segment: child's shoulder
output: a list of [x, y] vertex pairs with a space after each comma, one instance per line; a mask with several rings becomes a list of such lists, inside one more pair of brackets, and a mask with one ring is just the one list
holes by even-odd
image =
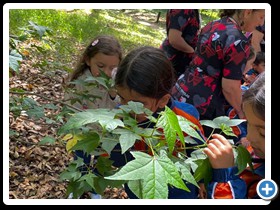
[[173, 100], [174, 108], [181, 110], [181, 111], [193, 116], [194, 117], [197, 119], [199, 119], [199, 113], [197, 109], [193, 105], [188, 103], [182, 102], [175, 100]]

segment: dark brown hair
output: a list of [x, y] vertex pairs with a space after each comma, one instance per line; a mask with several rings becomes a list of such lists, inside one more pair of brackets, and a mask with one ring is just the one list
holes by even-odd
[[144, 96], [159, 99], [165, 95], [165, 94], [170, 93], [173, 86], [175, 82], [175, 77], [174, 70], [172, 64], [168, 59], [164, 53], [162, 49], [149, 46], [144, 46], [135, 49], [129, 52], [126, 57], [122, 60], [119, 66], [115, 79], [115, 86], [127, 87], [132, 90]]
[[89, 44], [84, 51], [75, 69], [70, 77], [70, 81], [72, 81], [80, 76], [88, 66], [86, 63], [86, 59], [89, 59], [93, 57], [98, 53], [102, 53], [106, 55], [118, 55], [120, 62], [122, 58], [122, 49], [119, 42], [118, 41], [115, 37], [108, 35], [101, 35], [96, 37], [89, 43]]

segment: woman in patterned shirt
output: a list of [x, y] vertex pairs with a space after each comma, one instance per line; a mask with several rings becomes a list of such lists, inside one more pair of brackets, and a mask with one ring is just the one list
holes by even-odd
[[[240, 87], [244, 68], [250, 53], [250, 44], [248, 39], [243, 32], [252, 32], [256, 27], [264, 24], [265, 13], [264, 9], [229, 9], [221, 10], [220, 19], [208, 23], [201, 31], [194, 55], [189, 67], [186, 70], [179, 78], [173, 89], [172, 95], [175, 99], [192, 104], [200, 111], [201, 120], [212, 120], [217, 117], [225, 115], [225, 110], [224, 106], [226, 101], [235, 109], [240, 119], [244, 119], [244, 114], [241, 108], [241, 99], [242, 95]], [[210, 127], [205, 127], [206, 138], [211, 132]]]

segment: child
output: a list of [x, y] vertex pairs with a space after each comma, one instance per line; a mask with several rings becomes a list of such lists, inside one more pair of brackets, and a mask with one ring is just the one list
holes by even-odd
[[[84, 51], [76, 68], [70, 76], [70, 82], [77, 81], [83, 81], [91, 77], [97, 77], [101, 76], [101, 71], [103, 71], [110, 79], [122, 58], [122, 50], [120, 45], [118, 41], [115, 37], [107, 35], [100, 35], [91, 41]], [[104, 87], [100, 86], [98, 87], [88, 86], [78, 83], [74, 84], [76, 85], [70, 84], [71, 89], [79, 92], [80, 93], [86, 94], [79, 103], [75, 102], [73, 105], [78, 108], [82, 109], [95, 108], [115, 108], [118, 102], [114, 101], [114, 96], [111, 91], [110, 94]], [[66, 94], [65, 98], [73, 100], [76, 96], [72, 93], [68, 95]], [[92, 101], [90, 96], [95, 96]]]
[[245, 83], [242, 85], [248, 86], [253, 82], [258, 75], [264, 71], [265, 71], [265, 53], [263, 52], [258, 52], [256, 55], [256, 57], [252, 65], [252, 68], [250, 70], [246, 72], [245, 77]]
[[[199, 114], [195, 107], [189, 104], [176, 101], [171, 98], [171, 90], [175, 81], [175, 73], [171, 63], [167, 58], [161, 49], [147, 46], [143, 46], [133, 50], [123, 59], [119, 66], [116, 74], [115, 83], [117, 94], [120, 98], [122, 104], [126, 104], [130, 101], [140, 102], [143, 103], [144, 107], [150, 109], [155, 117], [158, 116], [159, 112], [164, 110], [165, 106], [167, 106], [177, 114], [182, 116], [190, 120], [200, 128], [198, 131], [201, 135], [203, 133], [202, 128], [199, 122]], [[169, 194], [168, 198], [198, 198], [198, 188], [191, 184], [186, 184], [190, 191], [189, 192], [173, 187], [169, 187]], [[116, 167], [123, 166], [127, 161], [131, 161], [133, 159], [132, 155], [128, 152], [121, 156], [120, 152], [116, 151], [119, 148], [116, 148], [111, 152], [110, 159], [114, 161]], [[137, 121], [141, 127], [148, 128], [152, 123], [143, 115], [136, 115]], [[147, 145], [142, 141], [138, 141], [134, 146], [135, 150], [147, 151]], [[125, 189], [129, 198], [137, 198], [130, 190], [125, 183]], [[189, 154], [190, 151], [185, 151]]]
[[[70, 83], [69, 88], [70, 86], [72, 90], [79, 91], [82, 96], [84, 96], [80, 102], [76, 102], [72, 105], [80, 109], [108, 108], [114, 108], [118, 105], [118, 101], [115, 98], [116, 95], [112, 95], [113, 91], [109, 92], [107, 89], [102, 86], [86, 86], [80, 83], [91, 77], [97, 77], [101, 76], [101, 70], [110, 78], [115, 74], [116, 67], [118, 66], [122, 58], [122, 50], [120, 45], [118, 41], [115, 37], [107, 35], [100, 35], [93, 39], [84, 51], [76, 68], [70, 77], [70, 82], [77, 81], [81, 81], [74, 85]], [[89, 164], [91, 159], [91, 155], [86, 155], [81, 151], [75, 151], [75, 159], [77, 156], [83, 158], [85, 164]], [[73, 100], [77, 97], [72, 93], [64, 95], [66, 99]], [[95, 194], [91, 194], [92, 198], [98, 196], [96, 197], [101, 197]], [[89, 100], [91, 96], [95, 96], [93, 100]], [[71, 193], [69, 197], [71, 199]]]
[[248, 124], [248, 131], [247, 138], [252, 146], [254, 152], [259, 158], [254, 165], [254, 173], [248, 169], [244, 170], [239, 176], [237, 174], [238, 170], [236, 166], [234, 166], [234, 155], [232, 145], [222, 136], [218, 134], [212, 135], [213, 139], [209, 141], [208, 147], [204, 149], [205, 154], [209, 157], [209, 160], [213, 168], [213, 181], [209, 184], [208, 198], [257, 198], [256, 189], [257, 183], [264, 178], [265, 172], [265, 164], [264, 160], [265, 156], [265, 74], [263, 71], [251, 86], [244, 94], [242, 100], [243, 108]]

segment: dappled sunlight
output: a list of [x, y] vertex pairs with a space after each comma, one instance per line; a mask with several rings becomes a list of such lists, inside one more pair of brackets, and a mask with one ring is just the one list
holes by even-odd
[[151, 26], [151, 24], [147, 22], [142, 21], [138, 21], [138, 23], [148, 26]]

